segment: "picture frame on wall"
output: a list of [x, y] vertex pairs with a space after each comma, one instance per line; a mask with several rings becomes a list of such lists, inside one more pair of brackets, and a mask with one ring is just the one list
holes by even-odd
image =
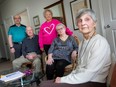
[[40, 22], [38, 14], [37, 16], [34, 16], [33, 19], [34, 25], [35, 27], [40, 25]]
[[38, 35], [40, 27], [36, 28], [35, 29], [35, 34]]
[[53, 17], [51, 18], [56, 19], [60, 21], [61, 23], [65, 24], [63, 18], [64, 17]]
[[76, 15], [79, 9], [86, 8], [91, 8], [91, 0], [75, 0], [70, 2], [71, 13], [72, 17], [72, 21], [74, 29], [74, 30], [78, 30], [78, 26], [77, 28], [75, 21]]

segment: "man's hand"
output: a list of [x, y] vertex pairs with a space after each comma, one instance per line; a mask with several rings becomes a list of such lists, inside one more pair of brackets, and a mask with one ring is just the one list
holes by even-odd
[[37, 54], [35, 53], [30, 53], [26, 55], [26, 58], [31, 60], [35, 58], [37, 58]]
[[34, 53], [30, 55], [34, 58], [37, 58], [38, 55], [35, 53]]
[[26, 55], [26, 58], [32, 60], [33, 58], [33, 56], [31, 55]]
[[12, 47], [10, 50], [11, 53], [14, 53], [15, 51], [14, 47], [13, 49]]

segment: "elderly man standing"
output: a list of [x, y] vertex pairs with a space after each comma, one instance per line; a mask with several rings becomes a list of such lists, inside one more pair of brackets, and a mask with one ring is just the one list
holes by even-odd
[[11, 53], [14, 53], [15, 57], [16, 58], [20, 57], [22, 54], [22, 50], [21, 52], [22, 48], [22, 42], [23, 40], [26, 36], [26, 31], [25, 33], [26, 29], [26, 26], [21, 24], [20, 21], [21, 23], [21, 17], [19, 15], [15, 15], [17, 16], [14, 16], [14, 20], [15, 24], [9, 27], [8, 36], [8, 37], [10, 48]]
[[40, 48], [38, 44], [38, 37], [39, 36], [35, 35], [34, 34], [32, 27], [28, 26], [26, 28], [26, 32], [28, 36], [28, 37], [23, 40], [22, 47], [22, 53], [23, 55], [22, 56], [18, 58], [13, 61], [13, 66], [14, 70], [19, 69], [23, 63], [28, 62], [32, 62], [35, 72], [35, 77], [39, 77], [39, 72], [42, 72], [40, 71], [41, 69], [41, 63], [40, 58], [41, 56], [40, 55], [41, 53]]

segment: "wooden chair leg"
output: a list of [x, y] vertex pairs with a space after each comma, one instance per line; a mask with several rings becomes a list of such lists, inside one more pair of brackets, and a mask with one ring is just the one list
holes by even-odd
[[41, 60], [41, 65], [42, 73], [44, 73], [45, 75], [44, 64], [44, 53], [42, 53]]

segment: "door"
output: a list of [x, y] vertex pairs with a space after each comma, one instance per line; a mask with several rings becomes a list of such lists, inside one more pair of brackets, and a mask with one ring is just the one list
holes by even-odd
[[8, 38], [7, 39], [8, 35], [8, 31], [9, 27], [13, 24], [13, 19], [11, 15], [9, 18], [7, 18], [4, 20], [5, 28], [3, 28], [3, 32], [4, 38], [3, 37], [4, 42], [5, 54], [7, 59], [12, 59], [11, 56], [12, 58], [11, 54], [12, 55], [10, 52]]
[[30, 25], [29, 16], [27, 9], [23, 11], [16, 15], [20, 15], [21, 17], [21, 24], [28, 26]]
[[104, 29], [106, 38], [108, 41], [111, 47], [112, 54], [113, 53], [115, 53], [115, 58], [116, 56], [116, 0], [99, 0], [102, 1], [103, 12], [104, 22]]
[[[8, 40], [8, 30], [10, 26], [14, 24], [13, 16], [10, 17], [4, 20], [5, 30], [3, 31], [4, 33], [4, 38], [5, 42], [4, 45], [5, 43], [4, 49], [5, 47], [5, 53], [7, 54], [5, 54], [8, 59], [10, 58], [10, 60], [13, 60], [14, 59], [14, 55], [11, 53], [10, 52], [9, 46], [8, 43], [9, 45]], [[28, 14], [27, 9], [23, 11], [16, 15], [20, 15], [21, 17], [21, 24], [23, 24], [27, 26], [28, 25], [30, 25]]]

